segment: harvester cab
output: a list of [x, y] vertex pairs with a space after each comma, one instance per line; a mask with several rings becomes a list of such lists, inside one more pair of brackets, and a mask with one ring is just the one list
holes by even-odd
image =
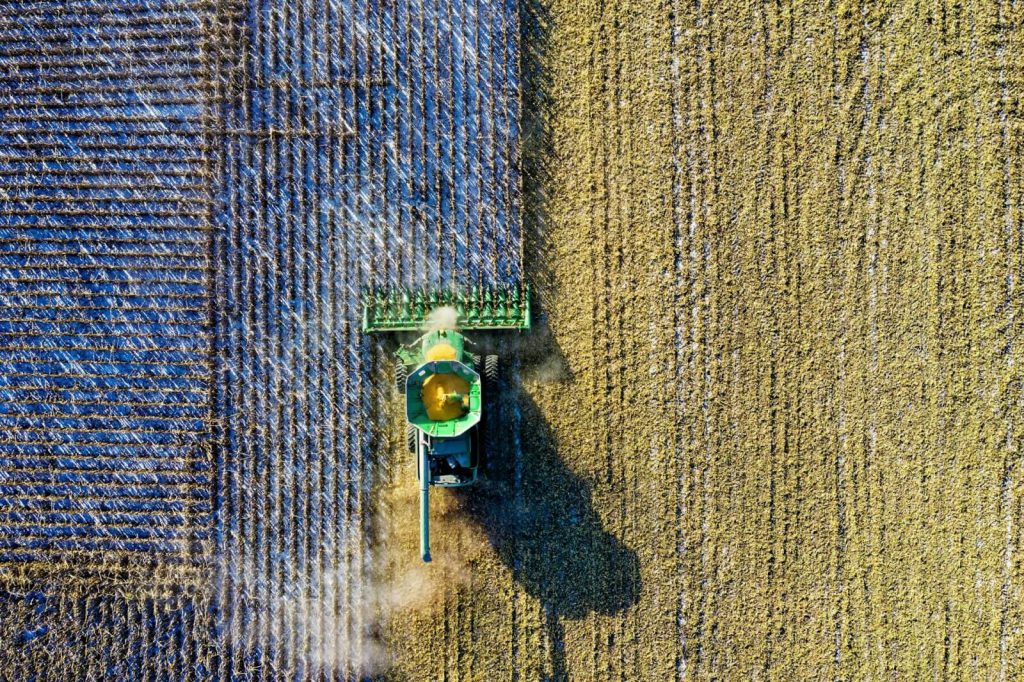
[[462, 333], [468, 330], [525, 330], [530, 328], [530, 305], [528, 288], [508, 287], [495, 290], [477, 288], [461, 291], [412, 292], [407, 290], [371, 293], [363, 305], [363, 332], [394, 332], [427, 331], [414, 341], [398, 347], [395, 360], [395, 379], [397, 392], [404, 397], [408, 448], [416, 457], [420, 497], [421, 557], [430, 562], [429, 535], [429, 486], [456, 487], [469, 485], [477, 480], [477, 473], [486, 445], [483, 441], [481, 423], [486, 418], [485, 397], [497, 390], [498, 359], [496, 355], [481, 356], [472, 352], [474, 343]]

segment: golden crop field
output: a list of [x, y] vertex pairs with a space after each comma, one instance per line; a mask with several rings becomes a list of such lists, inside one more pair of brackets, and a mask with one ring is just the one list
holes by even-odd
[[510, 396], [488, 429], [493, 444], [489, 483], [465, 495], [434, 495], [435, 564], [417, 564], [414, 478], [396, 419], [389, 475], [380, 482], [381, 632], [390, 678], [415, 680], [1014, 679], [1024, 674], [1021, 539], [1024, 394], [1021, 281], [1024, 276], [1024, 4], [1008, 2], [854, 4], [571, 0], [531, 0], [523, 19], [526, 264], [538, 293], [542, 322], [505, 378]]

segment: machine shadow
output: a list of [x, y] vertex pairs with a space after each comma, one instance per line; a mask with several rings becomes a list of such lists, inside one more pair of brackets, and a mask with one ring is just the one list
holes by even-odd
[[[463, 503], [462, 508], [486, 533], [493, 550], [510, 569], [515, 581], [542, 604], [550, 644], [553, 679], [566, 679], [563, 619], [581, 619], [592, 613], [608, 615], [620, 612], [637, 602], [642, 588], [638, 555], [605, 528], [593, 505], [590, 485], [568, 467], [559, 454], [556, 438], [534, 400], [523, 388], [517, 376], [504, 375], [500, 382], [495, 418], [485, 423], [485, 456], [481, 480], [474, 486], [456, 491]], [[569, 394], [571, 381], [558, 382]]]
[[520, 452], [513, 452], [516, 439], [506, 424], [500, 424], [488, 434], [490, 438], [483, 479], [475, 489], [467, 489], [467, 510], [486, 532], [495, 551], [512, 570], [515, 579], [553, 615], [577, 620], [591, 613], [613, 614], [636, 603], [641, 587], [638, 556], [605, 528], [592, 504], [589, 484], [572, 471], [559, 456], [554, 438], [535, 402], [524, 391], [508, 386], [519, 412]]

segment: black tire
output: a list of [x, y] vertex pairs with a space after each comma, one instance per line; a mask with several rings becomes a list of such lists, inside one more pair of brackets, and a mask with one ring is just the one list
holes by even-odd
[[470, 461], [471, 467], [476, 467], [478, 471], [482, 470], [484, 440], [484, 424], [482, 420], [473, 429], [470, 436], [471, 450], [471, 454]]
[[482, 376], [484, 387], [484, 402], [480, 421], [474, 430], [473, 439], [473, 446], [476, 453], [475, 462], [479, 472], [486, 472], [487, 462], [488, 434], [489, 422], [493, 417], [492, 413], [497, 409], [497, 397], [498, 359], [497, 355], [485, 355], [482, 364], [477, 364], [477, 370]]
[[482, 368], [481, 359], [480, 355], [476, 354], [471, 354], [470, 357], [472, 364], [473, 362], [473, 367], [476, 372], [480, 373]]
[[405, 395], [406, 391], [406, 383], [408, 371], [407, 367], [401, 360], [397, 360], [395, 364], [395, 386], [399, 395]]
[[486, 355], [484, 362], [484, 377], [492, 386], [497, 382], [499, 373], [498, 355]]
[[412, 424], [408, 423], [406, 425], [406, 441], [407, 447], [410, 452], [415, 454], [417, 443], [417, 434], [416, 429]]

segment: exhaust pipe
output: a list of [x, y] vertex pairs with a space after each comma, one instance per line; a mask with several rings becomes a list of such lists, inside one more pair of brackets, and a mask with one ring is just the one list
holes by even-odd
[[428, 449], [421, 440], [419, 446], [420, 496], [420, 535], [421, 557], [424, 562], [431, 562], [429, 543], [429, 495], [430, 475]]

